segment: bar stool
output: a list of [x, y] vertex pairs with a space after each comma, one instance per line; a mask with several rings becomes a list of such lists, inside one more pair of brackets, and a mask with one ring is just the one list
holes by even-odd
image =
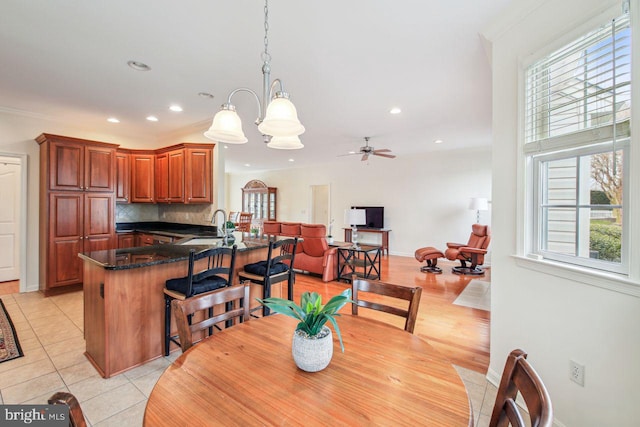
[[[194, 296], [208, 293], [227, 286], [232, 286], [237, 246], [235, 244], [232, 248], [224, 247], [217, 247], [198, 252], [194, 249], [190, 250], [189, 256], [188, 275], [185, 277], [170, 279], [166, 281], [164, 292], [165, 306], [164, 350], [165, 356], [169, 356], [170, 342], [180, 345], [178, 338], [171, 335], [171, 302], [175, 299], [184, 300]], [[196, 273], [196, 261], [206, 262], [206, 267]]]
[[[293, 301], [293, 287], [295, 280], [295, 273], [293, 268], [298, 238], [271, 241], [269, 245], [268, 255], [267, 259], [256, 263], [245, 265], [243, 271], [239, 272], [239, 279], [241, 283], [246, 280], [263, 286], [262, 299], [271, 297], [271, 285], [277, 283], [287, 280], [288, 284], [288, 299]], [[262, 306], [263, 316], [269, 316], [270, 310], [267, 306]], [[252, 312], [261, 308], [258, 307], [251, 310]]]

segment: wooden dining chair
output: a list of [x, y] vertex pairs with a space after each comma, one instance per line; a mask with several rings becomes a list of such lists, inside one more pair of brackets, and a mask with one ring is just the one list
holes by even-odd
[[[527, 355], [523, 350], [517, 349], [511, 352], [507, 359], [498, 390], [496, 400], [489, 425], [491, 427], [505, 427], [510, 425], [516, 427], [524, 427], [528, 425], [532, 427], [551, 427], [553, 423], [553, 413], [551, 399], [542, 380], [526, 359]], [[522, 411], [515, 402], [518, 391], [526, 403], [530, 423], [525, 424]]]
[[240, 212], [236, 226], [236, 230], [238, 231], [245, 232], [249, 232], [250, 230], [253, 214], [248, 212]]
[[176, 300], [185, 300], [194, 296], [214, 291], [221, 288], [233, 285], [233, 281], [237, 246], [235, 244], [232, 248], [224, 247], [217, 247], [198, 252], [193, 249], [190, 250], [187, 276], [183, 277], [170, 279], [166, 281], [164, 290], [165, 308], [164, 346], [165, 357], [169, 355], [170, 343], [181, 344], [178, 340], [178, 336], [171, 335], [171, 301]]
[[87, 427], [83, 412], [76, 398], [73, 394], [66, 392], [57, 392], [48, 399], [48, 403], [54, 405], [67, 405], [69, 408], [69, 427]]
[[[243, 271], [238, 272], [239, 282], [248, 281], [262, 286], [262, 299], [271, 298], [271, 285], [286, 281], [288, 286], [287, 293], [287, 298], [293, 301], [293, 291], [295, 280], [295, 274], [293, 267], [297, 248], [298, 238], [297, 238], [277, 240], [270, 242], [267, 257], [267, 259], [254, 263], [245, 265]], [[270, 310], [267, 306], [262, 306], [263, 317], [270, 314]], [[253, 311], [260, 309], [260, 307], [256, 307]]]
[[[194, 333], [201, 331], [204, 338], [207, 334], [207, 329], [210, 335], [214, 330], [222, 329], [217, 325], [224, 321], [227, 328], [235, 321], [250, 321], [249, 305], [250, 299], [250, 285], [246, 283], [224, 288], [208, 293], [183, 300], [172, 300], [172, 306], [174, 310], [182, 352], [186, 351], [200, 340], [194, 341]], [[201, 311], [203, 319], [199, 321], [189, 320], [194, 318], [194, 314]], [[216, 314], [216, 307], [223, 312]]]
[[[357, 315], [359, 307], [363, 307], [384, 312], [403, 317], [406, 319], [404, 329], [412, 334], [415, 327], [422, 290], [420, 286], [405, 286], [369, 280], [361, 279], [356, 275], [352, 275], [352, 280], [352, 314]], [[384, 304], [375, 300], [372, 295], [366, 296], [364, 300], [362, 292], [370, 294], [376, 294], [401, 300], [408, 300], [408, 308], [406, 309]]]

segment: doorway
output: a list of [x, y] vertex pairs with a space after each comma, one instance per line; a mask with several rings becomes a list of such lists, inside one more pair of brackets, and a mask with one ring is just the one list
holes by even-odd
[[16, 284], [19, 280], [19, 287], [16, 286], [16, 291], [26, 291], [26, 166], [26, 155], [0, 154], [0, 206], [0, 282], [7, 285]]
[[327, 184], [323, 185], [311, 185], [311, 222], [315, 224], [323, 224], [327, 227], [327, 231], [330, 223], [330, 185]]

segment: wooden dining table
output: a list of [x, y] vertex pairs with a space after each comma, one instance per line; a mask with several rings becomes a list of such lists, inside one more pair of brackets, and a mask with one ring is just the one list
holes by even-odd
[[473, 426], [473, 414], [464, 384], [452, 364], [426, 341], [401, 329], [363, 316], [343, 315], [337, 318], [345, 348], [343, 354], [334, 331], [334, 354], [329, 366], [322, 371], [310, 373], [298, 369], [291, 355], [291, 343], [296, 320], [277, 314], [229, 327], [200, 342], [183, 354], [162, 374], [149, 397], [144, 416], [144, 425], [148, 427], [165, 426], [387, 426]]

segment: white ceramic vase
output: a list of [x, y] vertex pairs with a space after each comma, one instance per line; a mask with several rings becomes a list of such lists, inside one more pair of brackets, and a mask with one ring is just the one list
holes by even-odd
[[300, 330], [294, 330], [292, 346], [292, 355], [297, 366], [302, 370], [309, 372], [317, 372], [327, 367], [331, 360], [333, 353], [333, 342], [331, 329], [326, 326], [324, 326], [319, 336], [310, 337], [304, 332]]

